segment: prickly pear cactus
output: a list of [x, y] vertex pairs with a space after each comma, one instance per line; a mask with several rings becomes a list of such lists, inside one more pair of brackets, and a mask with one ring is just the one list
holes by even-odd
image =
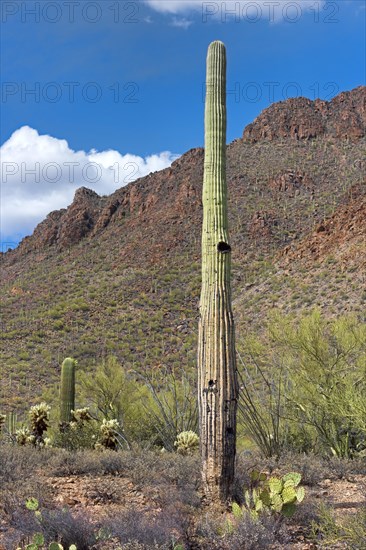
[[[296, 504], [303, 502], [305, 494], [305, 487], [299, 486], [301, 479], [301, 474], [292, 471], [281, 478], [273, 477], [267, 478], [266, 474], [253, 471], [251, 475], [251, 479], [252, 485], [251, 490], [246, 490], [244, 494], [245, 498], [245, 507], [242, 508], [243, 514], [245, 509], [250, 513], [252, 517], [257, 518], [261, 513], [266, 511], [270, 513], [280, 513], [285, 516], [290, 517], [296, 512]], [[238, 516], [237, 504], [233, 509], [234, 517]]]

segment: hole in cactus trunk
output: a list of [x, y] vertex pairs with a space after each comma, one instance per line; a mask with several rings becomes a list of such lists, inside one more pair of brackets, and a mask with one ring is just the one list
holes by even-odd
[[227, 253], [231, 251], [231, 249], [230, 245], [222, 241], [218, 243], [217, 248], [218, 252], [223, 253]]
[[229, 434], [233, 434], [234, 432], [233, 428], [232, 427], [228, 427], [227, 429], [227, 433]]
[[209, 387], [213, 387], [215, 385], [215, 381], [213, 380], [209, 380], [209, 384], [208, 382]]

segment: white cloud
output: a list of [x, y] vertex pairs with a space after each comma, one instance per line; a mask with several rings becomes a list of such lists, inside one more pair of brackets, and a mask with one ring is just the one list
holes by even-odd
[[193, 21], [183, 18], [173, 17], [172, 21], [171, 22], [171, 26], [182, 28], [185, 30], [186, 30], [192, 25]]
[[225, 23], [235, 18], [238, 21], [245, 21], [253, 22], [261, 20], [267, 20], [273, 22], [284, 20], [291, 22], [296, 22], [307, 12], [316, 10], [320, 11], [326, 0], [320, 0], [314, 3], [307, 0], [229, 0], [215, 1], [193, 0], [144, 0], [148, 5], [155, 10], [162, 13], [173, 14], [184, 14], [194, 12], [199, 12], [203, 22], [219, 19]]
[[23, 235], [31, 233], [36, 225], [45, 218], [50, 211], [66, 207], [71, 203], [76, 189], [83, 186], [93, 189], [100, 195], [108, 194], [138, 178], [167, 167], [179, 156], [167, 151], [144, 158], [131, 154], [122, 154], [114, 150], [100, 151], [93, 150], [89, 152], [72, 150], [66, 140], [58, 139], [48, 135], [40, 135], [35, 129], [24, 126], [14, 132], [8, 140], [0, 147], [1, 159], [1, 234], [7, 237], [19, 234]]
[[144, 0], [148, 4], [154, 9], [159, 12], [175, 14], [184, 12], [189, 11], [193, 9], [201, 9], [202, 2], [197, 0]]

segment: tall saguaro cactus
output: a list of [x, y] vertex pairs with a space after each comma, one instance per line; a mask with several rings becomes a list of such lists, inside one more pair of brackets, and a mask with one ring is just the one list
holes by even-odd
[[201, 294], [198, 351], [198, 379], [200, 430], [203, 488], [208, 501], [227, 501], [230, 497], [234, 475], [236, 444], [236, 419], [238, 388], [236, 369], [235, 338], [231, 299], [230, 275], [231, 271], [231, 248], [229, 244], [228, 229], [226, 167], [226, 52], [223, 42], [215, 41], [209, 45], [207, 60], [206, 100], [205, 111], [205, 149], [203, 195], [202, 270], [202, 287]]
[[61, 373], [60, 402], [60, 421], [61, 425], [67, 424], [71, 421], [72, 417], [71, 411], [75, 409], [75, 369], [76, 361], [71, 358], [67, 358], [62, 362]]

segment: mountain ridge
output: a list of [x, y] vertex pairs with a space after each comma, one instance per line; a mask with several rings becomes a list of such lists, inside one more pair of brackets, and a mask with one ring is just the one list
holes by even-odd
[[[172, 369], [192, 371], [195, 367], [198, 304], [199, 300], [202, 210], [203, 148], [189, 150], [168, 168], [140, 179], [106, 197], [100, 197], [89, 189], [79, 188], [70, 207], [51, 213], [17, 249], [1, 255], [2, 339], [1, 360], [4, 382], [0, 392], [0, 400], [6, 408], [22, 408], [58, 379], [60, 362], [65, 356], [74, 356], [86, 370], [111, 353], [129, 369], [158, 369], [163, 365]], [[365, 321], [366, 194], [365, 175], [366, 136], [351, 138], [324, 134], [306, 139], [295, 138], [288, 135], [252, 142], [241, 137], [227, 146], [227, 168], [230, 234], [233, 265], [233, 303], [239, 347], [247, 333], [262, 331], [267, 314], [274, 308], [295, 316], [316, 306], [328, 317], [350, 312]], [[350, 91], [341, 117], [352, 125]], [[360, 110], [366, 96], [366, 88], [356, 90], [357, 99], [352, 109]]]
[[[280, 139], [309, 140], [324, 137], [339, 139], [349, 139], [356, 141], [365, 136], [366, 128], [366, 87], [360, 86], [349, 92], [343, 92], [328, 102], [318, 99], [314, 101], [301, 97], [272, 104], [261, 113], [254, 121], [245, 128], [242, 140], [252, 144]], [[81, 187], [76, 192], [73, 201], [69, 207], [51, 212], [36, 228], [32, 235], [22, 240], [19, 251], [25, 252], [45, 246], [57, 245], [61, 247], [72, 246], [88, 235], [93, 236], [97, 231], [105, 228], [118, 210], [122, 209], [123, 215], [129, 214], [137, 207], [141, 214], [155, 203], [154, 196], [146, 197], [150, 190], [145, 188], [145, 183], [149, 183], [150, 188], [156, 181], [156, 174], [166, 175], [169, 186], [171, 176], [183, 165], [190, 164], [193, 159], [203, 161], [203, 148], [196, 148], [188, 151], [172, 163], [171, 167], [139, 179], [126, 186], [119, 189], [107, 197], [101, 197], [94, 191]], [[190, 198], [197, 198], [193, 189], [186, 186], [182, 193], [187, 193]], [[235, 140], [227, 146], [229, 148], [240, 140]]]

